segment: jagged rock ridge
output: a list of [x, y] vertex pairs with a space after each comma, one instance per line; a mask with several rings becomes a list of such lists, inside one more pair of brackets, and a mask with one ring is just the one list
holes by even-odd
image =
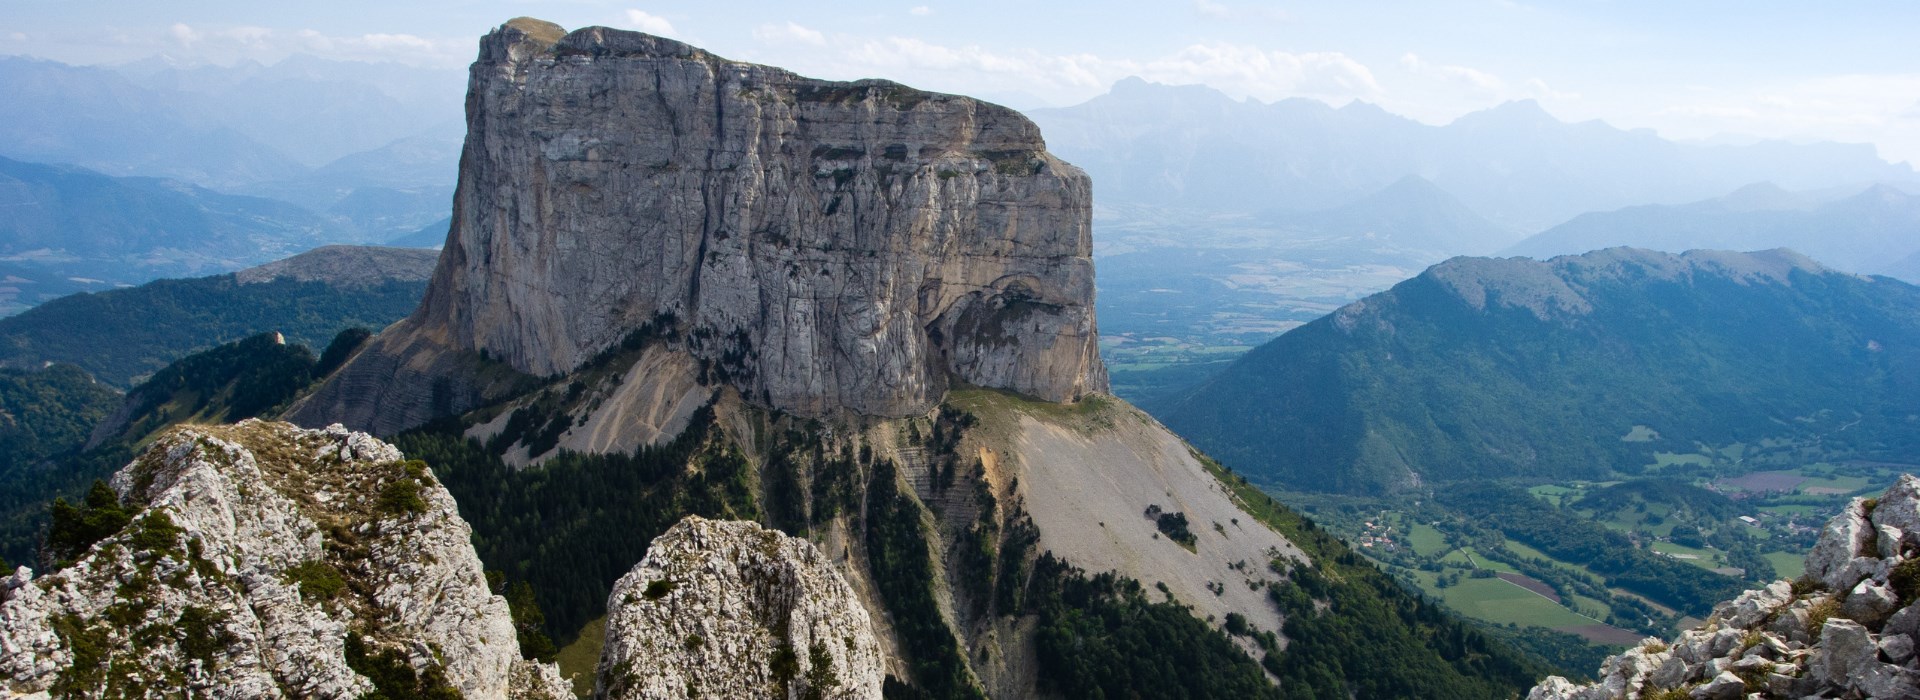
[[1625, 698], [1886, 698], [1920, 698], [1920, 657], [1916, 657], [1915, 640], [1920, 638], [1920, 479], [1905, 474], [1879, 499], [1857, 499], [1827, 524], [1806, 562], [1806, 576], [1797, 582], [1779, 581], [1719, 605], [1704, 626], [1685, 632], [1670, 644], [1654, 640], [1606, 660], [1597, 683], [1581, 686], [1553, 676], [1532, 690], [1528, 700], [1617, 700]]
[[866, 612], [849, 584], [812, 544], [748, 522], [708, 520], [690, 516], [653, 541], [644, 560], [617, 583], [608, 602], [607, 641], [599, 668], [596, 696], [612, 700], [661, 697], [880, 698], [885, 675], [882, 652]]
[[449, 242], [423, 304], [292, 415], [301, 423], [334, 421], [386, 434], [480, 404], [505, 392], [457, 372], [455, 355], [481, 353], [527, 375], [550, 376], [571, 371], [649, 322], [672, 319], [673, 336], [717, 384], [731, 384], [755, 403], [807, 416], [849, 411], [896, 417], [928, 410], [955, 380], [1063, 402], [1107, 387], [1096, 349], [1089, 182], [1084, 173], [1047, 153], [1037, 127], [1014, 111], [968, 98], [924, 92], [886, 81], [833, 82], [807, 79], [776, 68], [729, 61], [676, 41], [596, 26], [563, 35], [554, 25], [522, 18], [487, 35], [472, 70], [466, 145]]
[[132, 515], [130, 525], [94, 544], [71, 564], [38, 578], [25, 566], [0, 583], [0, 673], [11, 692], [35, 697], [66, 696], [84, 691], [131, 698], [153, 690], [236, 698], [358, 698], [378, 689], [367, 673], [376, 668], [399, 668], [470, 698], [559, 698], [567, 695], [554, 667], [523, 661], [505, 601], [489, 591], [466, 525], [446, 491], [424, 470], [381, 441], [337, 427], [316, 431], [251, 420], [230, 426], [181, 428], [160, 438], [144, 455], [114, 475], [112, 487]]

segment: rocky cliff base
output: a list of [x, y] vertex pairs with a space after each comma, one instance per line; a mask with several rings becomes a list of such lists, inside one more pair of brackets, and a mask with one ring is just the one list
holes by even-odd
[[1920, 698], [1920, 661], [1914, 646], [1920, 635], [1920, 521], [1920, 479], [1906, 474], [1879, 499], [1857, 499], [1827, 525], [1807, 562], [1807, 576], [1795, 582], [1779, 581], [1719, 605], [1708, 622], [1669, 643], [1653, 640], [1603, 663], [1600, 681], [1583, 687], [1554, 676], [1532, 690], [1528, 700], [1558, 700], [1798, 698]]

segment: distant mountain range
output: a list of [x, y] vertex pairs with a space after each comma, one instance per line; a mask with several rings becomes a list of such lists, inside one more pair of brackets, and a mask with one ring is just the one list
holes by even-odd
[[1761, 179], [1799, 190], [1883, 182], [1907, 184], [1920, 182], [1911, 166], [1883, 162], [1870, 145], [1762, 143], [1741, 146], [1684, 144], [1666, 140], [1647, 130], [1621, 130], [1598, 121], [1569, 124], [1556, 119], [1532, 101], [1515, 102], [1464, 116], [1444, 126], [1428, 126], [1359, 101], [1337, 109], [1315, 100], [1240, 101], [1205, 86], [1166, 86], [1129, 78], [1116, 84], [1110, 93], [1073, 107], [1029, 111], [1046, 135], [1050, 149], [1087, 170], [1094, 178], [1097, 202], [1137, 204], [1216, 212], [1249, 212], [1277, 208], [1319, 210], [1366, 195], [1412, 174], [1426, 178], [1493, 222], [1522, 231], [1537, 231], [1582, 213], [1650, 203], [1678, 203], [1717, 195]]
[[1550, 260], [1457, 258], [1262, 345], [1156, 415], [1195, 444], [1252, 476], [1298, 489], [1362, 492], [1473, 478], [1523, 477], [1598, 479], [1641, 472], [1661, 452], [1688, 453], [1706, 446], [1748, 444], [1747, 463], [1757, 464], [1764, 445], [1807, 459], [1879, 459], [1910, 462], [1920, 457], [1920, 437], [1912, 426], [1920, 395], [1920, 286], [1833, 271], [1792, 252], [1735, 253], [1696, 251], [1682, 255], [1618, 248]]
[[1417, 175], [1408, 175], [1382, 189], [1351, 202], [1323, 210], [1304, 212], [1283, 209], [1270, 211], [1259, 217], [1286, 229], [1312, 234], [1356, 237], [1403, 250], [1429, 251], [1439, 259], [1456, 254], [1489, 253], [1517, 239], [1517, 232], [1487, 220], [1430, 181]]
[[1676, 251], [1700, 248], [1744, 250], [1788, 247], [1850, 272], [1887, 274], [1920, 283], [1920, 271], [1913, 268], [1920, 251], [1920, 197], [1888, 186], [1878, 185], [1836, 200], [1831, 193], [1792, 193], [1768, 182], [1745, 187], [1727, 196], [1681, 205], [1647, 205], [1587, 214], [1533, 236], [1505, 250], [1506, 254], [1545, 258], [1621, 245]]
[[19, 57], [0, 57], [0, 84], [8, 85], [8, 99], [0, 102], [0, 156], [34, 162], [76, 165], [106, 175], [160, 177], [227, 193], [261, 196], [293, 203], [331, 221], [342, 233], [312, 244], [382, 242], [446, 216], [461, 146], [464, 71], [325, 60], [298, 54], [273, 65], [177, 66], [160, 59], [113, 67], [84, 67]]
[[0, 309], [14, 311], [75, 289], [63, 282], [76, 278], [102, 285], [138, 283], [161, 277], [178, 277], [232, 270], [290, 255], [323, 242], [353, 238], [352, 232], [338, 222], [285, 202], [263, 198], [224, 194], [178, 181], [144, 177], [112, 177], [79, 167], [29, 163], [0, 157], [0, 269], [10, 276], [10, 292], [0, 293]]

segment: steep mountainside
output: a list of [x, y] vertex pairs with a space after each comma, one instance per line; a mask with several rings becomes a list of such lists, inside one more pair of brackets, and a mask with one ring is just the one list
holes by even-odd
[[77, 367], [62, 364], [35, 371], [0, 368], [0, 462], [9, 466], [3, 472], [15, 468], [29, 468], [48, 458], [70, 451], [84, 442], [88, 433], [120, 403], [119, 393], [97, 382]]
[[[1087, 179], [1049, 154], [1032, 124], [1001, 107], [878, 81], [831, 83], [722, 59], [668, 39], [595, 27], [571, 32], [523, 17], [487, 36], [473, 70], [470, 130], [448, 247], [419, 311], [377, 337], [288, 414], [300, 423], [369, 425], [430, 466], [459, 501], [483, 561], [532, 587], [557, 642], [575, 642], [590, 621], [609, 615], [602, 684], [629, 688], [676, 676], [672, 668], [617, 673], [623, 660], [701, 658], [719, 638], [637, 639], [652, 583], [615, 583], [685, 516], [754, 522], [809, 542], [845, 581], [874, 629], [887, 697], [1084, 697], [1130, 689], [1169, 696], [1322, 697], [1335, 695], [1501, 697], [1531, 684], [1541, 668], [1394, 586], [1360, 558], [1204, 459], [1146, 415], [1106, 395], [1093, 322]], [[714, 620], [675, 620], [675, 629], [735, 630], [794, 658], [766, 660], [772, 677], [820, 666], [796, 642], [805, 626], [750, 625], [724, 614]], [[755, 601], [760, 594], [704, 582], [700, 601]], [[1335, 642], [1351, 626], [1366, 627], [1389, 651]], [[1405, 670], [1406, 685], [1373, 680], [1378, 669]], [[677, 642], [679, 653], [631, 655], [631, 650]]]
[[57, 365], [36, 373], [0, 369], [0, 406], [23, 419], [10, 430], [0, 431], [0, 556], [9, 561], [31, 561], [48, 517], [46, 502], [59, 497], [78, 497], [93, 480], [105, 478], [129, 461], [166, 429], [184, 423], [201, 424], [231, 422], [263, 415], [290, 401], [319, 375], [323, 376], [366, 340], [369, 332], [352, 328], [336, 337], [319, 356], [305, 346], [287, 343], [283, 334], [269, 332], [215, 347], [174, 362], [122, 396], [69, 365]]
[[280, 331], [293, 343], [320, 349], [342, 329], [356, 327], [379, 329], [405, 316], [420, 300], [436, 258], [431, 252], [393, 248], [330, 246], [237, 273], [190, 279], [160, 280], [132, 288], [64, 297], [0, 321], [0, 365], [30, 368], [49, 362], [74, 363], [110, 385], [128, 387], [184, 355], [265, 331]]
[[1589, 478], [1638, 473], [1658, 451], [1692, 452], [1695, 446], [1774, 440], [1783, 445], [1818, 446], [1826, 456], [1910, 460], [1920, 451], [1911, 422], [1920, 409], [1920, 289], [1888, 278], [1865, 278], [1832, 271], [1792, 252], [1667, 254], [1633, 249], [1614, 249], [1544, 261], [1458, 258], [1259, 347], [1163, 413], [1165, 420], [1204, 449], [1260, 478], [1308, 490], [1362, 491], [1471, 477], [1528, 476]]
[[340, 430], [302, 431], [285, 424], [252, 422], [173, 431], [113, 477], [113, 489], [68, 520], [56, 523], [48, 541], [64, 561], [41, 577], [23, 566], [0, 586], [0, 671], [12, 692], [135, 697], [161, 691], [257, 698], [447, 697], [556, 699], [566, 695], [552, 667], [523, 661], [506, 601], [491, 593], [451, 497], [418, 462], [403, 462], [397, 450], [368, 436]]
[[1920, 479], [1906, 475], [1878, 498], [1854, 499], [1845, 511], [1827, 523], [1806, 563], [1807, 576], [1749, 591], [1716, 607], [1710, 619], [1669, 643], [1653, 639], [1603, 663], [1600, 682], [1578, 686], [1554, 676], [1531, 691], [1528, 700], [1617, 700], [1678, 697], [1707, 698], [1783, 697], [1920, 698], [1920, 661], [1914, 641], [1920, 637]]
[[1671, 251], [1698, 249], [1754, 250], [1788, 247], [1842, 270], [1864, 274], [1889, 272], [1888, 263], [1920, 253], [1920, 197], [1886, 186], [1874, 186], [1849, 197], [1817, 204], [1765, 184], [1744, 188], [1725, 197], [1682, 205], [1648, 205], [1607, 212], [1586, 214], [1527, 239], [1506, 250], [1507, 254], [1544, 258], [1617, 246], [1630, 246]]

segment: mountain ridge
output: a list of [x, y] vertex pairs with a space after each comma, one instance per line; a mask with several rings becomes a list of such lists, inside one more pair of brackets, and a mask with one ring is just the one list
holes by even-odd
[[1585, 212], [1649, 203], [1676, 203], [1722, 193], [1757, 179], [1772, 180], [1797, 190], [1873, 181], [1920, 182], [1910, 165], [1884, 163], [1870, 145], [1763, 142], [1749, 146], [1703, 146], [1666, 141], [1645, 130], [1620, 130], [1597, 120], [1568, 124], [1553, 118], [1532, 101], [1511, 102], [1463, 116], [1446, 125], [1431, 126], [1375, 109], [1338, 109], [1315, 100], [1239, 101], [1204, 86], [1167, 86], [1129, 78], [1114, 91], [1075, 106], [1027, 111], [1050, 135], [1053, 149], [1094, 174], [1100, 200], [1133, 202], [1174, 209], [1232, 212], [1274, 206], [1295, 209], [1322, 208], [1385, 186], [1406, 175], [1421, 175], [1458, 196], [1471, 208], [1503, 226], [1537, 231]]
[[[1594, 478], [1638, 471], [1665, 442], [1633, 443], [1618, 439], [1636, 425], [1651, 426], [1678, 450], [1693, 443], [1722, 444], [1771, 436], [1789, 440], [1824, 439], [1827, 449], [1901, 455], [1920, 446], [1901, 438], [1916, 378], [1898, 369], [1920, 351], [1920, 289], [1897, 281], [1835, 272], [1789, 250], [1747, 254], [1700, 250], [1678, 255], [1635, 249], [1614, 249], [1542, 260], [1458, 258], [1262, 345], [1161, 414], [1200, 447], [1262, 479], [1310, 490], [1408, 489], [1465, 475]], [[1842, 415], [1864, 419], [1855, 431], [1831, 433]]]

